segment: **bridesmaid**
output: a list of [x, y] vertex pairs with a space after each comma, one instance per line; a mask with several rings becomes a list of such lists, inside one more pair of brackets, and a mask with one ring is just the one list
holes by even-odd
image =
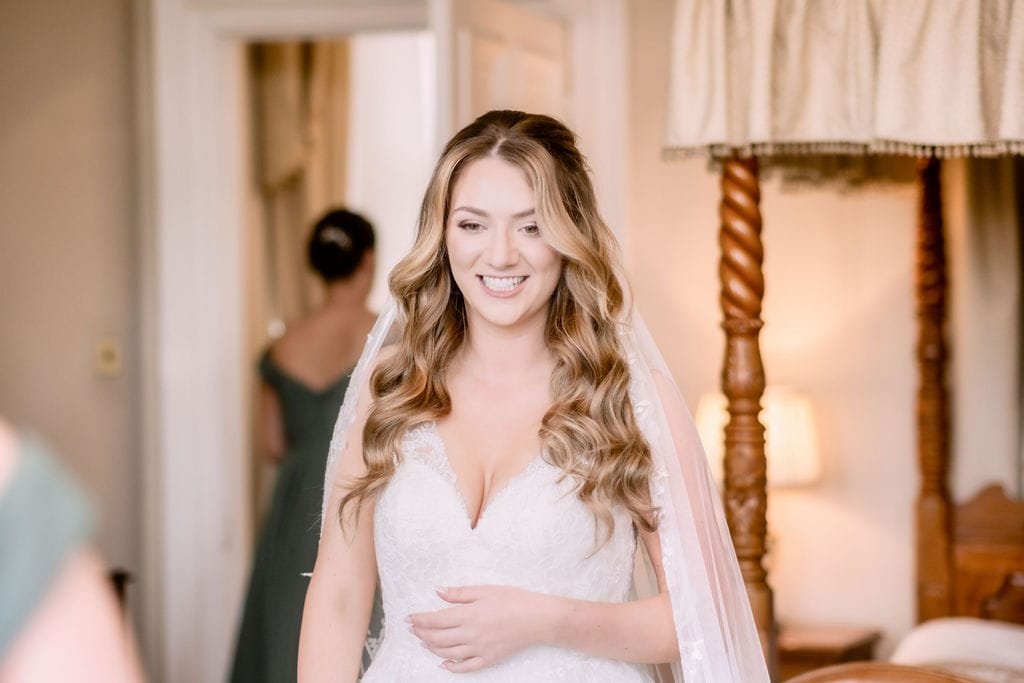
[[[286, 682], [296, 679], [298, 638], [308, 580], [316, 559], [326, 458], [332, 433], [352, 370], [375, 319], [365, 303], [373, 280], [375, 236], [371, 224], [360, 215], [344, 210], [333, 210], [315, 224], [308, 246], [309, 265], [325, 281], [326, 295], [322, 307], [289, 326], [288, 332], [263, 354], [259, 364], [261, 379], [261, 421], [269, 457], [280, 464], [277, 480], [257, 551], [239, 633], [231, 678], [233, 683]], [[371, 623], [369, 644], [379, 635], [381, 619], [379, 599]]]

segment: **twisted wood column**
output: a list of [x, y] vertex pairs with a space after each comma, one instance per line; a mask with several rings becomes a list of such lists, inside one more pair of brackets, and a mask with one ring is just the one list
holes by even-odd
[[722, 380], [723, 392], [728, 400], [729, 419], [725, 429], [724, 498], [726, 515], [764, 650], [772, 672], [775, 668], [773, 597], [762, 560], [766, 551], [766, 465], [763, 427], [758, 418], [765, 386], [765, 377], [759, 345], [759, 332], [763, 324], [760, 318], [764, 288], [758, 163], [756, 158], [733, 158], [723, 162], [721, 179], [722, 197], [720, 208], [720, 261], [721, 303], [726, 343]]
[[949, 615], [952, 602], [950, 541], [951, 507], [947, 486], [949, 455], [949, 399], [946, 384], [947, 349], [944, 334], [946, 311], [947, 277], [941, 201], [940, 160], [924, 159], [917, 165], [920, 198], [917, 243], [916, 288], [918, 328], [917, 354], [919, 381], [916, 410], [919, 462], [921, 477], [917, 508], [917, 600], [919, 621]]

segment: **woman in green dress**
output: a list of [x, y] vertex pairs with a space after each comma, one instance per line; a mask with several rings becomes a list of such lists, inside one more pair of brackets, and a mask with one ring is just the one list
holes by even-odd
[[[232, 683], [286, 683], [296, 678], [298, 640], [305, 594], [317, 551], [326, 459], [333, 428], [354, 366], [375, 318], [365, 304], [373, 280], [375, 239], [371, 224], [355, 213], [337, 209], [326, 214], [315, 225], [308, 245], [309, 264], [325, 283], [326, 293], [322, 307], [297, 322], [263, 354], [259, 364], [264, 439], [268, 456], [280, 464], [270, 508], [264, 522], [242, 618], [231, 677]], [[381, 614], [378, 598], [367, 642], [370, 649], [380, 631]]]

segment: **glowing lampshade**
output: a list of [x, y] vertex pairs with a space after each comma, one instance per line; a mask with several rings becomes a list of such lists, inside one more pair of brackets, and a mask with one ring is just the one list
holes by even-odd
[[[762, 402], [761, 420], [765, 427], [766, 454], [768, 467], [768, 485], [775, 488], [808, 485], [818, 480], [821, 472], [819, 441], [811, 403], [805, 396], [790, 388], [773, 386], [766, 389]], [[728, 419], [726, 397], [720, 393], [709, 393], [701, 397], [696, 414], [696, 422], [713, 474], [718, 482], [723, 481], [724, 429]]]

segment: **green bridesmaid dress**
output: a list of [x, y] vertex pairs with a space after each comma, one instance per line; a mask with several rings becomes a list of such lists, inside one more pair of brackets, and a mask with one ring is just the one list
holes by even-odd
[[[306, 591], [317, 554], [326, 460], [335, 422], [349, 381], [348, 373], [323, 390], [316, 391], [290, 376], [275, 364], [269, 353], [265, 351], [259, 363], [260, 375], [278, 395], [282, 413], [287, 451], [281, 462], [271, 504], [265, 520], [255, 559], [238, 638], [231, 678], [232, 683], [287, 683], [296, 680], [298, 641]], [[382, 621], [382, 610], [379, 593], [375, 598], [367, 645], [364, 649], [364, 669], [379, 637]]]

